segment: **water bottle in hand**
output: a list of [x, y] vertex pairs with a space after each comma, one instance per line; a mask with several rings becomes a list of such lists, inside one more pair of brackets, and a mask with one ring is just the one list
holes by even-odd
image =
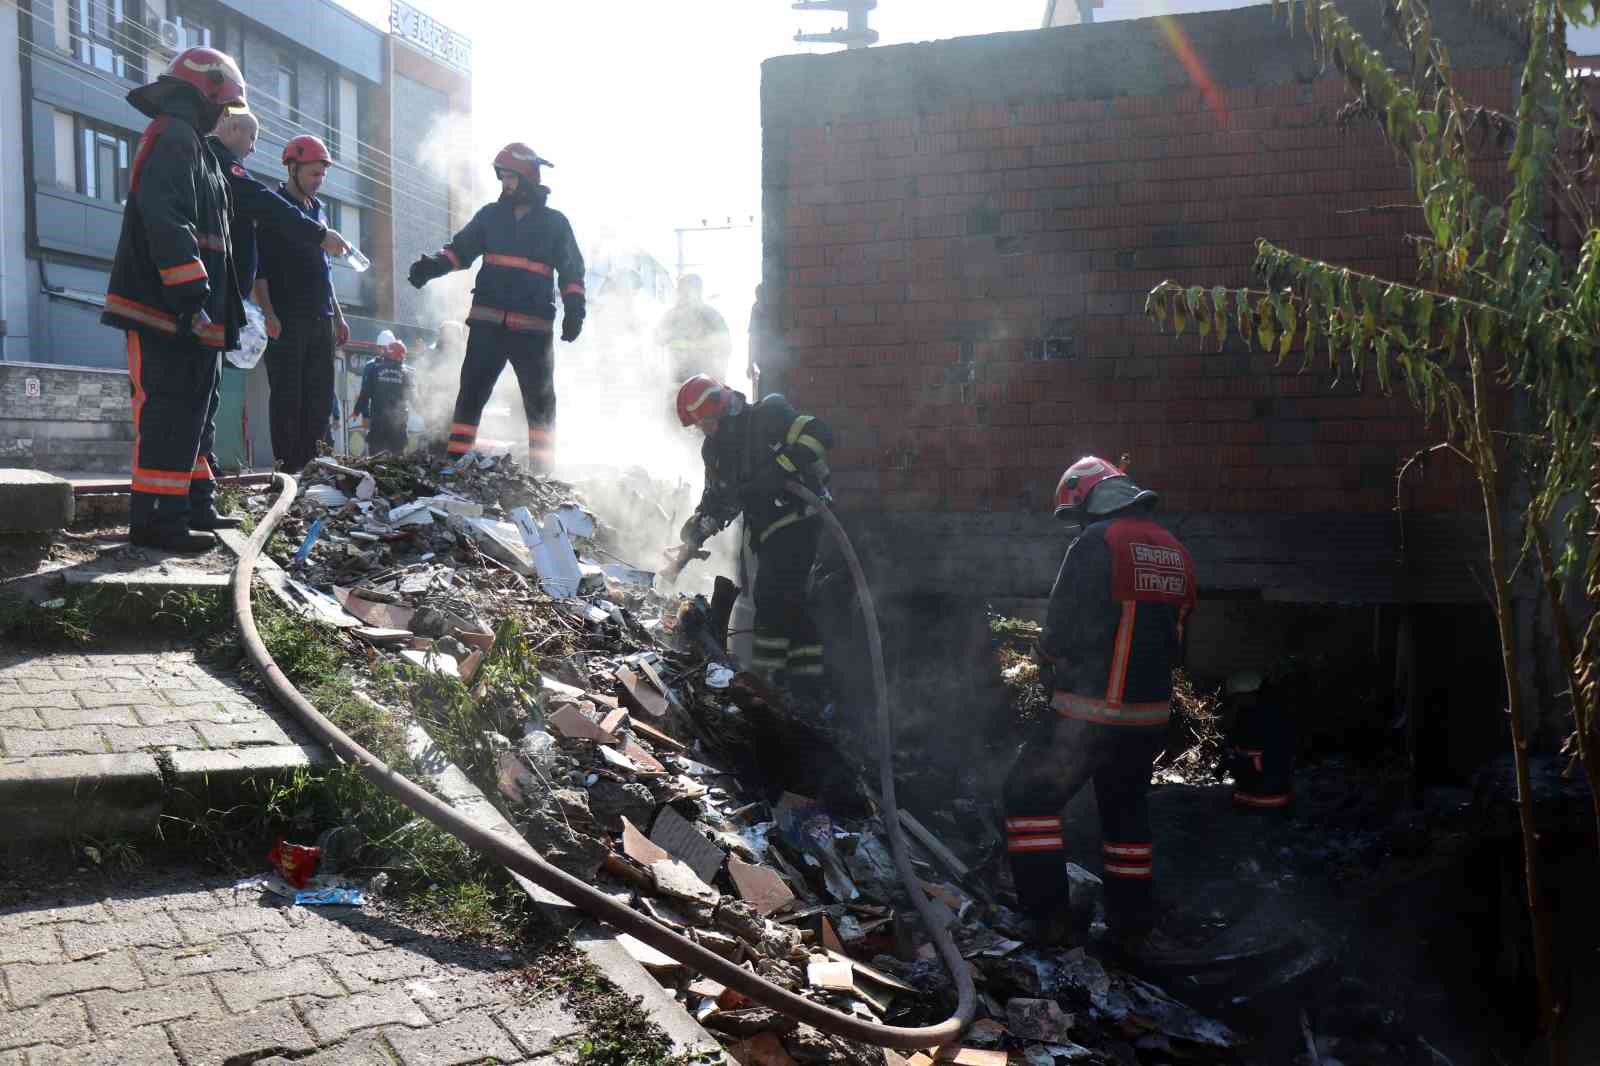
[[350, 245], [348, 253], [340, 259], [342, 264], [359, 273], [369, 269], [371, 262], [355, 245]]

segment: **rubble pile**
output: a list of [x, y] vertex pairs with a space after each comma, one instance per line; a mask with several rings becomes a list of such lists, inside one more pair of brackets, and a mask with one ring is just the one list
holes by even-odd
[[[725, 652], [728, 604], [677, 595], [653, 574], [612, 555], [617, 539], [568, 485], [522, 473], [512, 460], [471, 455], [450, 462], [419, 456], [313, 464], [271, 553], [284, 569], [261, 576], [309, 615], [345, 631], [376, 660], [459, 679], [478, 700], [508, 621], [518, 627], [523, 689], [488, 744], [492, 765], [473, 767], [533, 847], [552, 862], [722, 956], [790, 990], [868, 1020], [911, 1026], [942, 1020], [954, 1006], [954, 986], [901, 884], [864, 764], [876, 754], [824, 723], [800, 721]], [[833, 1038], [758, 1005], [626, 935], [622, 944], [745, 1064], [947, 1062], [981, 1066], [1231, 1059], [1244, 1038], [1151, 985], [1105, 965], [1085, 949], [1044, 947], [1027, 921], [992, 898], [987, 885], [948, 845], [903, 811], [916, 872], [977, 975], [981, 1016], [958, 1045], [900, 1057]], [[1072, 910], [1085, 934], [1101, 919], [1098, 878], [1076, 870]], [[248, 501], [258, 514], [270, 501], [262, 495]]]

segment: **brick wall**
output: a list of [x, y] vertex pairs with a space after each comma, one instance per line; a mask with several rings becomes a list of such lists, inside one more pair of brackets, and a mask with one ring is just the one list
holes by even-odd
[[[1341, 132], [1332, 119], [1349, 97], [1342, 81], [1319, 74], [1308, 47], [1258, 9], [1078, 27], [771, 61], [764, 68], [764, 275], [787, 350], [775, 386], [837, 428], [835, 493], [863, 536], [907, 583], [973, 594], [1022, 599], [1044, 595], [1063, 541], [1046, 513], [1059, 471], [1080, 454], [1130, 455], [1136, 478], [1163, 493], [1163, 510], [1196, 552], [1205, 588], [1254, 590], [1275, 598], [1346, 602], [1479, 598], [1461, 561], [1481, 551], [1476, 492], [1461, 469], [1440, 461], [1406, 484], [1407, 552], [1401, 552], [1394, 479], [1398, 464], [1430, 438], [1404, 396], [1382, 396], [1374, 382], [1335, 381], [1323, 361], [1304, 374], [1244, 345], [1162, 335], [1142, 314], [1146, 292], [1164, 278], [1208, 286], [1250, 283], [1256, 237], [1381, 276], [1405, 276], [1413, 260], [1401, 237], [1422, 225], [1414, 213], [1382, 208], [1415, 200], [1406, 171], [1368, 122]], [[1436, 15], [1469, 96], [1503, 107], [1516, 80], [1509, 49], [1444, 7]]]

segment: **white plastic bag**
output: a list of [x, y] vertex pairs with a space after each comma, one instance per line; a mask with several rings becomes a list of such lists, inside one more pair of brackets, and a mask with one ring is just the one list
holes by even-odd
[[266, 332], [264, 314], [253, 301], [244, 301], [246, 324], [241, 330], [239, 340], [239, 347], [226, 353], [227, 360], [237, 367], [248, 370], [254, 367], [259, 361], [268, 343]]

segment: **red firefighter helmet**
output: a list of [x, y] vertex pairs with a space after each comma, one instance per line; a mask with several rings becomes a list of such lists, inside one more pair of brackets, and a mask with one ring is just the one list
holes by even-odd
[[303, 164], [319, 162], [332, 165], [332, 157], [324, 142], [315, 136], [307, 134], [303, 134], [294, 137], [287, 141], [284, 148], [281, 161], [285, 164], [295, 163]]
[[721, 417], [730, 407], [730, 390], [708, 375], [698, 374], [684, 382], [678, 390], [676, 401], [677, 414], [683, 426], [688, 427], [707, 417]]
[[522, 142], [513, 142], [501, 149], [494, 159], [494, 167], [497, 174], [502, 170], [508, 170], [519, 175], [531, 185], [539, 182], [538, 167], [543, 166], [554, 166]]
[[[1056, 489], [1054, 516], [1060, 520], [1078, 520], [1086, 516], [1099, 517], [1110, 514], [1136, 503], [1153, 502], [1158, 498], [1156, 493], [1142, 489], [1121, 469], [1103, 459], [1093, 456], [1086, 456], [1073, 463], [1063, 474]], [[1103, 485], [1104, 489], [1096, 494], [1095, 489]]]
[[197, 90], [206, 102], [221, 107], [245, 105], [246, 89], [245, 80], [236, 62], [225, 53], [206, 47], [194, 47], [184, 51], [176, 57], [162, 77], [182, 82]]

